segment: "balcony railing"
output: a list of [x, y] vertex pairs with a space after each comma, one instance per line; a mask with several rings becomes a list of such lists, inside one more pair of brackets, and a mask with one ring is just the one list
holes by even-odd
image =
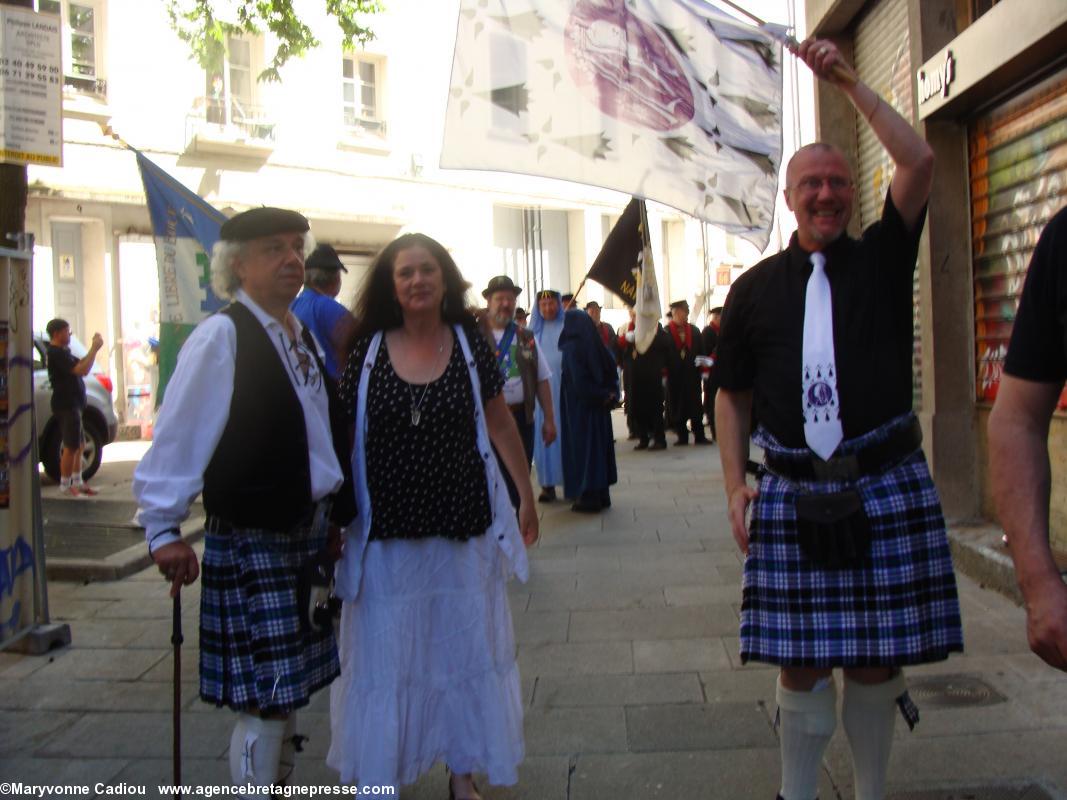
[[387, 124], [385, 120], [372, 118], [355, 117], [346, 115], [345, 120], [345, 126], [349, 132], [356, 135], [367, 134], [371, 134], [384, 138], [387, 133]]
[[226, 103], [221, 98], [203, 97], [197, 99], [186, 117], [186, 148], [190, 150], [246, 152], [250, 155], [268, 153], [273, 150], [276, 122], [259, 107], [239, 103], [235, 98]]
[[107, 80], [98, 78], [72, 75], [64, 75], [64, 87], [81, 94], [88, 95], [101, 100], [106, 100], [107, 92]]

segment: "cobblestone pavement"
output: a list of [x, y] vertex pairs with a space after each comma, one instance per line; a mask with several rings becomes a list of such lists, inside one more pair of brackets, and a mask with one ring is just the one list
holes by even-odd
[[[737, 628], [742, 563], [728, 531], [717, 447], [671, 447], [666, 452], [635, 453], [621, 435], [617, 444], [620, 477], [609, 512], [593, 517], [572, 513], [564, 502], [543, 506], [542, 541], [531, 553], [531, 579], [510, 591], [526, 705], [526, 757], [517, 787], [482, 787], [486, 799], [588, 800], [635, 798], [772, 798], [778, 787], [778, 750], [773, 724], [774, 669], [739, 663]], [[0, 781], [68, 785], [147, 786], [149, 797], [171, 776], [171, 605], [159, 576], [149, 569], [115, 582], [50, 582], [52, 618], [70, 623], [73, 645], [42, 658], [0, 652]], [[946, 662], [909, 671], [924, 717], [913, 733], [899, 720], [891, 766], [891, 796], [926, 800], [1067, 797], [1067, 676], [1045, 667], [1027, 648], [1022, 611], [1006, 599], [961, 576], [967, 653]], [[198, 585], [183, 591], [183, 773], [186, 784], [206, 786], [228, 783], [227, 750], [232, 715], [197, 701], [196, 690]], [[336, 786], [336, 775], [323, 762], [329, 739], [327, 692], [300, 714], [300, 728], [311, 737], [297, 764], [296, 784]], [[852, 798], [849, 757], [840, 727], [826, 758], [821, 798]], [[408, 800], [448, 796], [441, 766], [399, 795]]]

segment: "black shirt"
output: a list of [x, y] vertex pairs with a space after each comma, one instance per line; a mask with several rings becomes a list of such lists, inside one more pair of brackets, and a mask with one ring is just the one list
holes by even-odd
[[[859, 241], [844, 235], [823, 250], [832, 294], [835, 357], [844, 438], [855, 438], [912, 409], [913, 276], [925, 212], [910, 233], [888, 195], [881, 220], [864, 231]], [[799, 246], [795, 232], [787, 249], [760, 262], [734, 282], [724, 307], [717, 350], [716, 373], [720, 388], [738, 391], [753, 389], [756, 418], [786, 447], [806, 447], [802, 401], [802, 348], [806, 285], [811, 273], [810, 254]]]
[[60, 347], [48, 344], [46, 356], [47, 369], [52, 388], [51, 407], [53, 412], [84, 408], [86, 404], [86, 391], [84, 382], [82, 377], [74, 373], [73, 369], [81, 360], [74, 356], [67, 347]]
[[[462, 541], [484, 533], [492, 520], [484, 463], [478, 449], [476, 418], [470, 379], [459, 342], [455, 338], [448, 363], [442, 376], [429, 384], [408, 384], [395, 373], [384, 336], [370, 375], [367, 399], [366, 478], [371, 501], [371, 540], [395, 538], [411, 539], [435, 536]], [[483, 405], [503, 390], [503, 380], [492, 349], [480, 333], [469, 329], [467, 336], [480, 381]], [[359, 382], [371, 337], [358, 341], [340, 378], [339, 393], [354, 423]], [[412, 393], [420, 411], [419, 425], [412, 425]]]
[[1031, 259], [1013, 328], [1004, 368], [1005, 372], [1015, 377], [1036, 382], [1060, 383], [1067, 379], [1067, 207], [1054, 215], [1042, 232]]

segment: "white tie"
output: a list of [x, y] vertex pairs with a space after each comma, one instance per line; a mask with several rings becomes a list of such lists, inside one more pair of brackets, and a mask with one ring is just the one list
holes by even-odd
[[813, 269], [806, 288], [802, 354], [803, 362], [803, 395], [802, 400], [805, 423], [805, 438], [810, 448], [823, 459], [829, 459], [843, 438], [834, 351], [831, 288], [824, 269], [825, 257], [820, 251], [810, 255]]

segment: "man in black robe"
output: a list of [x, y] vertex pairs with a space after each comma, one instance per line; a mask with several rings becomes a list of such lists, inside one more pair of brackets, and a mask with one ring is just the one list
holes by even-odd
[[667, 329], [672, 344], [668, 369], [668, 423], [678, 436], [674, 445], [683, 446], [689, 443], [688, 422], [692, 429], [695, 444], [711, 444], [704, 434], [700, 373], [694, 359], [704, 354], [703, 340], [699, 329], [689, 323], [689, 306], [686, 300], [672, 302], [670, 309], [670, 322]]
[[715, 395], [718, 389], [714, 367], [714, 360], [716, 348], [718, 341], [720, 320], [722, 312], [722, 306], [711, 308], [709, 315], [709, 322], [702, 332], [702, 338], [705, 358], [711, 360], [711, 366], [702, 370], [702, 376], [705, 372], [707, 377], [703, 379], [704, 399], [704, 411], [713, 442], [716, 438], [716, 432], [714, 416]]
[[627, 385], [628, 422], [638, 442], [634, 450], [666, 450], [664, 419], [664, 383], [666, 379], [671, 346], [670, 338], [658, 323], [655, 336], [646, 353], [638, 353], [635, 342], [633, 313], [631, 309], [631, 320], [626, 329], [620, 329], [618, 340], [625, 372], [628, 376]]

